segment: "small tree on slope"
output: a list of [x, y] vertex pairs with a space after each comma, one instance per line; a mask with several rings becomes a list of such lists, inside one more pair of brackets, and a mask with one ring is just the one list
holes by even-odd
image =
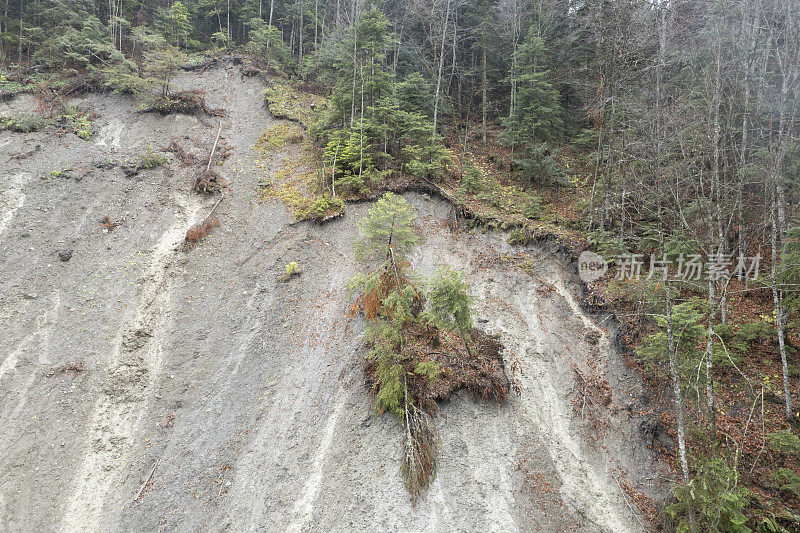
[[429, 309], [426, 314], [430, 321], [440, 329], [455, 329], [461, 337], [469, 354], [473, 355], [470, 345], [469, 333], [472, 329], [473, 325], [471, 313], [472, 299], [468, 292], [468, 285], [462, 273], [453, 270], [448, 267], [444, 267], [438, 271], [431, 284], [431, 288], [428, 294]]

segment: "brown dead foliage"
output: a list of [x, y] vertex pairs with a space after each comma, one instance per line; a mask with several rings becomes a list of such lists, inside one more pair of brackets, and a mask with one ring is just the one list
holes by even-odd
[[[383, 312], [383, 303], [387, 296], [394, 291], [399, 286], [403, 287], [407, 285], [411, 285], [411, 281], [404, 273], [411, 271], [409, 263], [402, 261], [398, 261], [396, 269], [384, 267], [380, 273], [380, 283], [372, 290], [366, 290], [360, 294], [351, 306], [349, 311], [351, 316], [355, 316], [362, 313], [367, 321], [371, 322], [375, 321], [380, 313]], [[424, 306], [422, 299], [418, 298], [414, 306], [413, 312], [417, 313], [421, 312]], [[392, 310], [386, 310], [391, 314]]]
[[209, 108], [206, 104], [203, 90], [186, 90], [172, 93], [168, 96], [162, 96], [155, 99], [150, 107], [145, 110], [157, 112], [164, 115], [176, 113], [187, 114], [193, 114], [202, 112], [210, 116], [224, 116], [225, 110], [221, 108]]
[[46, 373], [47, 377], [52, 377], [70, 372], [73, 376], [76, 376], [87, 371], [86, 365], [84, 361], [69, 361], [57, 367], [52, 368]]
[[593, 431], [604, 431], [608, 426], [606, 411], [611, 406], [613, 398], [613, 392], [608, 382], [593, 362], [588, 361], [589, 371], [584, 373], [573, 363], [572, 367], [574, 376], [575, 386], [579, 393], [573, 397], [573, 411], [584, 419], [587, 414]]
[[188, 229], [186, 234], [185, 241], [188, 246], [192, 247], [208, 236], [214, 227], [219, 227], [221, 222], [215, 217], [210, 217], [203, 222], [195, 225]]
[[234, 147], [228, 143], [223, 137], [219, 142], [219, 144], [215, 153], [215, 160], [216, 164], [220, 164], [222, 160], [223, 161], [230, 157], [233, 153]]
[[[462, 389], [470, 392], [474, 399], [486, 399], [504, 403], [511, 389], [511, 384], [506, 374], [502, 354], [504, 348], [500, 340], [474, 328], [470, 336], [474, 357], [468, 353], [460, 336], [453, 332], [437, 330], [434, 326], [411, 324], [405, 331], [407, 341], [402, 352], [409, 394], [416, 404], [426, 411], [432, 413], [438, 410], [437, 403], [447, 400], [454, 394]], [[431, 361], [438, 363], [440, 368], [439, 378], [432, 383], [426, 376], [414, 373], [414, 369], [417, 363]], [[372, 384], [376, 383], [377, 362], [373, 359], [365, 359], [365, 370], [368, 382]]]
[[541, 505], [546, 505], [549, 501], [553, 500], [559, 505], [561, 504], [560, 495], [558, 488], [553, 486], [554, 478], [551, 472], [548, 472], [543, 469], [541, 460], [533, 456], [523, 455], [519, 460], [517, 466], [517, 470], [523, 474], [523, 481], [519, 492], [528, 492], [533, 501]]
[[60, 114], [64, 109], [66, 105], [62, 97], [47, 82], [43, 81], [37, 84], [35, 90], [34, 94], [37, 104], [37, 113], [51, 117]]
[[221, 191], [227, 184], [226, 180], [218, 173], [214, 169], [204, 171], [197, 177], [193, 185], [192, 190], [195, 192], [205, 194], [214, 194]]
[[187, 150], [180, 144], [176, 140], [172, 140], [168, 146], [167, 151], [174, 153], [178, 156], [181, 162], [180, 166], [184, 167], [193, 165], [196, 161], [195, 155]]
[[657, 523], [659, 517], [661, 513], [654, 500], [638, 489], [629, 482], [622, 468], [618, 467], [614, 476], [625, 494], [636, 506], [645, 518], [651, 523]]
[[101, 227], [108, 230], [110, 232], [116, 227], [120, 225], [124, 222], [124, 219], [119, 219], [113, 222], [108, 215], [104, 215], [101, 220]]

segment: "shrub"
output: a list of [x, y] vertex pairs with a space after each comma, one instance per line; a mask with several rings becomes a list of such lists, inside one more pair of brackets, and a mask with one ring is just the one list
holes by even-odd
[[299, 276], [302, 272], [302, 270], [296, 262], [293, 261], [285, 265], [284, 273], [281, 273], [278, 277], [278, 281], [283, 282], [288, 282], [292, 277]]
[[540, 218], [542, 210], [541, 198], [537, 195], [529, 193], [528, 198], [522, 208], [522, 214], [527, 218], [532, 220], [536, 220]]
[[769, 341], [774, 338], [775, 332], [774, 326], [764, 321], [757, 320], [750, 322], [745, 322], [741, 324], [737, 335], [739, 339], [745, 342], [752, 342], [761, 341], [759, 342]]
[[596, 253], [604, 257], [609, 264], [613, 264], [618, 257], [629, 253], [629, 250], [623, 241], [611, 232], [602, 228], [596, 228], [588, 233], [587, 238], [589, 243]]
[[354, 194], [361, 194], [366, 192], [367, 180], [376, 177], [373, 170], [374, 166], [370, 146], [370, 139], [356, 130], [336, 130], [330, 133], [330, 139], [324, 148], [323, 159], [328, 167], [333, 168], [336, 184]]
[[769, 447], [772, 451], [781, 455], [797, 455], [800, 451], [800, 438], [792, 433], [790, 430], [780, 430], [768, 434]]
[[673, 492], [678, 501], [667, 507], [666, 514], [676, 525], [679, 532], [692, 532], [689, 516], [694, 515], [694, 531], [701, 531], [705, 533], [743, 533], [752, 531], [745, 524], [747, 520], [742, 511], [748, 502], [749, 492], [746, 488], [738, 486], [739, 476], [735, 468], [731, 468], [723, 458], [701, 458], [695, 478], [687, 484], [678, 484], [673, 487]]
[[178, 113], [181, 114], [195, 114], [201, 112], [211, 116], [221, 116], [225, 113], [223, 109], [212, 109], [207, 107], [202, 90], [188, 90], [176, 92], [166, 95], [155, 97], [149, 104], [144, 106], [144, 111], [153, 111], [165, 115]]
[[[707, 335], [706, 329], [702, 322], [703, 316], [703, 308], [695, 298], [674, 306], [672, 314], [672, 319], [674, 338], [679, 357], [678, 362], [681, 376], [692, 376], [696, 366], [704, 354], [704, 348], [703, 341]], [[640, 345], [635, 348], [637, 359], [643, 364], [655, 375], [662, 373], [668, 352], [667, 321], [663, 316], [656, 316], [656, 322], [659, 327], [657, 332], [646, 337]], [[652, 294], [654, 290], [646, 290], [652, 285], [644, 285], [645, 292]], [[694, 382], [690, 379], [683, 384]]]
[[341, 198], [324, 195], [315, 200], [311, 206], [309, 215], [313, 218], [323, 220], [341, 213], [344, 208], [344, 203]]
[[519, 245], [524, 246], [528, 244], [530, 240], [528, 233], [524, 230], [520, 229], [515, 229], [510, 232], [508, 240], [508, 243], [512, 245]]
[[28, 133], [41, 130], [54, 123], [50, 120], [38, 115], [30, 114], [25, 114], [14, 117], [0, 119], [0, 130], [7, 130], [22, 133]]
[[36, 86], [32, 83], [24, 83], [18, 78], [15, 75], [0, 68], [0, 101], [8, 97], [11, 97], [17, 94], [33, 90]]
[[149, 145], [144, 154], [140, 155], [140, 161], [139, 166], [144, 169], [151, 169], [163, 166], [169, 163], [168, 157], [164, 154], [153, 152], [152, 148]]
[[429, 378], [429, 383], [433, 384], [435, 382], [439, 379], [440, 371], [440, 364], [434, 361], [424, 361], [417, 364], [413, 371], [417, 374], [424, 375]]
[[219, 220], [215, 217], [211, 217], [206, 219], [206, 220], [193, 226], [187, 231], [185, 239], [188, 246], [192, 247], [209, 235], [214, 227], [220, 226]]
[[485, 186], [484, 174], [480, 168], [476, 165], [472, 159], [468, 159], [464, 161], [461, 182], [461, 191], [474, 194], [480, 192]]
[[363, 174], [353, 174], [347, 170], [334, 180], [335, 181], [337, 190], [340, 190], [345, 193], [355, 195], [361, 195], [368, 192], [368, 188], [364, 178]]
[[778, 468], [770, 474], [771, 481], [777, 485], [777, 487], [784, 491], [789, 492], [800, 498], [800, 476], [792, 470], [787, 468]]
[[73, 133], [83, 140], [91, 140], [94, 134], [93, 127], [94, 122], [91, 115], [83, 111], [74, 106], [67, 106], [58, 120], [63, 124], [66, 131]]
[[757, 531], [760, 533], [790, 533], [790, 531], [782, 526], [778, 521], [774, 515], [768, 517], [764, 517], [758, 525]]
[[246, 47], [250, 52], [261, 59], [266, 60], [270, 66], [274, 68], [281, 73], [287, 72], [290, 73], [296, 69], [296, 64], [292, 56], [292, 52], [283, 40], [283, 36], [280, 30], [274, 26], [269, 26], [260, 18], [254, 18], [249, 21], [250, 29], [248, 36], [250, 40], [247, 44]]
[[419, 244], [419, 238], [414, 231], [412, 225], [415, 215], [415, 210], [403, 197], [388, 192], [377, 201], [370, 210], [368, 216], [360, 221], [358, 225], [362, 236], [355, 244], [355, 253], [358, 260], [366, 262], [372, 260], [385, 261], [390, 253], [400, 262]]
[[473, 326], [471, 312], [473, 300], [468, 291], [468, 285], [463, 274], [448, 267], [443, 267], [436, 274], [431, 283], [431, 287], [428, 294], [429, 308], [427, 315], [431, 322], [441, 329], [453, 329], [461, 333], [466, 333], [471, 330]]

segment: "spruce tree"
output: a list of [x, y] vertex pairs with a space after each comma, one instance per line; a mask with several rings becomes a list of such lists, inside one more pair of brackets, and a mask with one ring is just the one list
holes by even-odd
[[429, 306], [427, 313], [429, 320], [437, 327], [441, 329], [449, 329], [457, 331], [461, 337], [468, 352], [473, 355], [470, 345], [469, 333], [473, 327], [471, 309], [473, 301], [468, 292], [469, 287], [462, 273], [452, 270], [449, 266], [439, 270], [431, 282], [431, 288], [427, 295]]
[[363, 262], [376, 261], [390, 261], [395, 264], [403, 262], [419, 243], [419, 238], [415, 233], [412, 225], [415, 215], [414, 208], [401, 196], [388, 192], [370, 209], [368, 216], [359, 222], [361, 237], [355, 244], [356, 258]]
[[549, 72], [546, 67], [547, 52], [544, 42], [532, 26], [525, 40], [515, 54], [516, 71], [511, 75], [517, 86], [516, 104], [511, 113], [503, 122], [506, 129], [501, 140], [514, 147], [520, 146], [524, 152], [519, 162], [531, 179], [556, 172], [556, 168], [547, 142], [560, 139], [563, 127], [563, 110], [559, 102], [559, 94], [549, 79]]

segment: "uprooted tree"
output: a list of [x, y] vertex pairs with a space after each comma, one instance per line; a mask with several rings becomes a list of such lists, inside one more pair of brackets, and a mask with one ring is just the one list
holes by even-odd
[[368, 216], [360, 221], [361, 238], [355, 244], [355, 258], [372, 268], [367, 272], [355, 275], [350, 286], [358, 295], [352, 307], [353, 313], [362, 313], [366, 320], [365, 343], [370, 349], [365, 362], [365, 371], [375, 394], [377, 413], [390, 412], [404, 424], [401, 472], [413, 501], [435, 479], [440, 438], [433, 417], [437, 409], [436, 401], [446, 399], [461, 387], [471, 391], [474, 397], [490, 398], [502, 403], [507, 395], [510, 384], [505, 374], [499, 341], [473, 328], [467, 284], [462, 276], [450, 270], [442, 270], [435, 279], [427, 299], [423, 291], [423, 282], [413, 271], [408, 258], [420, 241], [413, 228], [414, 208], [400, 196], [387, 192], [370, 210]]

